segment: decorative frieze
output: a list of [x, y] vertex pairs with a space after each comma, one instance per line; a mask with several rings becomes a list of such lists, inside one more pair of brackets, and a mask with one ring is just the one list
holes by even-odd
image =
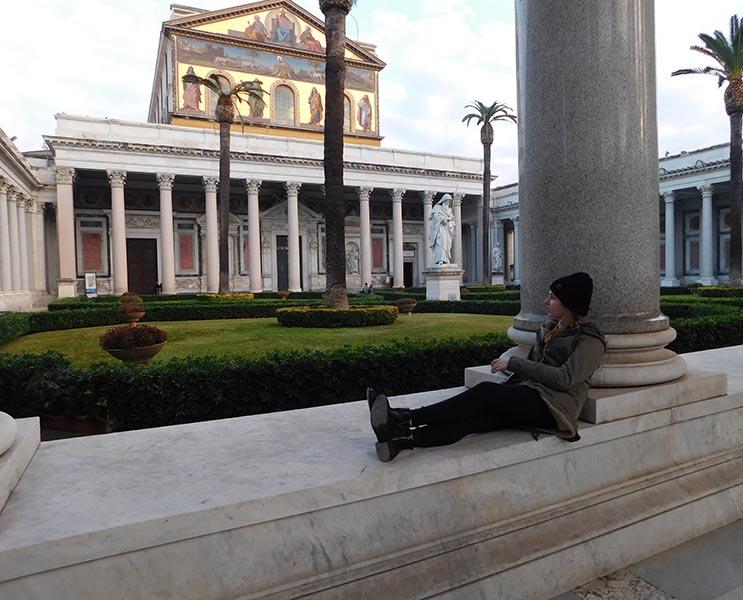
[[159, 216], [155, 216], [135, 215], [127, 214], [125, 220], [127, 229], [159, 229], [160, 225], [160, 220]]

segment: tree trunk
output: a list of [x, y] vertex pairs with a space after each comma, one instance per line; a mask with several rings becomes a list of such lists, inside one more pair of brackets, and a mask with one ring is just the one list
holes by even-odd
[[481, 281], [482, 285], [490, 285], [491, 281], [491, 258], [492, 254], [490, 246], [490, 192], [491, 170], [491, 144], [484, 144], [483, 195], [482, 218], [482, 277]]
[[220, 132], [219, 191], [219, 206], [218, 210], [219, 220], [219, 286], [218, 290], [219, 294], [230, 294], [229, 267], [229, 242], [230, 194], [230, 129], [231, 123], [226, 121], [219, 122]]
[[741, 274], [742, 253], [741, 248], [741, 213], [743, 206], [743, 154], [741, 130], [741, 113], [737, 112], [730, 115], [730, 178], [731, 200], [730, 212], [731, 218], [730, 251], [730, 284], [736, 286], [743, 285]]
[[347, 11], [338, 6], [327, 6], [325, 14], [326, 32], [326, 84], [324, 140], [325, 210], [326, 244], [326, 305], [332, 308], [348, 308], [348, 301], [346, 285], [345, 232], [345, 209], [343, 197], [343, 141], [345, 62], [345, 22]]

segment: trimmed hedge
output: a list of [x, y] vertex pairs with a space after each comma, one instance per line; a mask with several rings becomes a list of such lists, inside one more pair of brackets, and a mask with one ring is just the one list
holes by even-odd
[[19, 418], [40, 414], [95, 415], [107, 420], [114, 431], [153, 427], [338, 403], [363, 399], [367, 385], [382, 393], [395, 395], [462, 385], [463, 369], [472, 365], [485, 364], [512, 345], [504, 333], [496, 333], [475, 338], [447, 340], [437, 339], [419, 343], [410, 341], [366, 348], [345, 348], [328, 353], [314, 351], [274, 353], [256, 360], [223, 356], [200, 358], [174, 359], [149, 365], [97, 364], [84, 371], [72, 367], [67, 359], [56, 353], [37, 355], [0, 354], [0, 410]]
[[419, 300], [414, 310], [417, 313], [455, 313], [486, 314], [512, 316], [517, 315], [520, 309], [520, 302], [508, 300], [491, 300], [487, 301], [471, 300], [449, 301], [433, 301]]
[[743, 298], [743, 287], [721, 287], [700, 287], [695, 289], [695, 293], [702, 297], [736, 297]]
[[323, 328], [344, 327], [360, 327], [386, 325], [394, 323], [398, 316], [398, 310], [396, 306], [380, 305], [381, 306], [354, 307], [347, 310], [322, 307], [312, 307], [304, 306], [300, 307], [280, 308], [275, 311], [278, 322], [283, 326], [290, 327], [319, 327]]
[[671, 325], [677, 332], [677, 338], [667, 347], [671, 350], [678, 353], [684, 353], [738, 345], [743, 344], [743, 312], [736, 311], [725, 315], [706, 316], [674, 320]]
[[29, 333], [31, 329], [30, 316], [31, 313], [17, 312], [12, 313], [0, 314], [0, 346], [4, 345], [16, 338]]

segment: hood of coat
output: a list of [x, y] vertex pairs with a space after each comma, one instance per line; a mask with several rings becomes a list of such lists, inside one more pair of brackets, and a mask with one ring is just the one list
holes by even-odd
[[[569, 337], [581, 335], [586, 335], [595, 338], [601, 342], [606, 350], [607, 344], [603, 335], [593, 323], [589, 322], [585, 322], [583, 323], [561, 332], [554, 337]], [[558, 323], [556, 320], [552, 320], [544, 324], [543, 337], [549, 331], [557, 327]]]

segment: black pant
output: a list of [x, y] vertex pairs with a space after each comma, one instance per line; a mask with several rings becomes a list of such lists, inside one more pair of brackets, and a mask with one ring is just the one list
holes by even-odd
[[468, 434], [487, 432], [505, 428], [532, 427], [556, 429], [557, 425], [551, 413], [537, 392], [531, 388], [523, 385], [507, 385], [488, 382], [482, 382], [464, 392], [435, 404], [412, 410], [413, 442], [415, 447], [426, 447], [448, 445], [458, 441]]

